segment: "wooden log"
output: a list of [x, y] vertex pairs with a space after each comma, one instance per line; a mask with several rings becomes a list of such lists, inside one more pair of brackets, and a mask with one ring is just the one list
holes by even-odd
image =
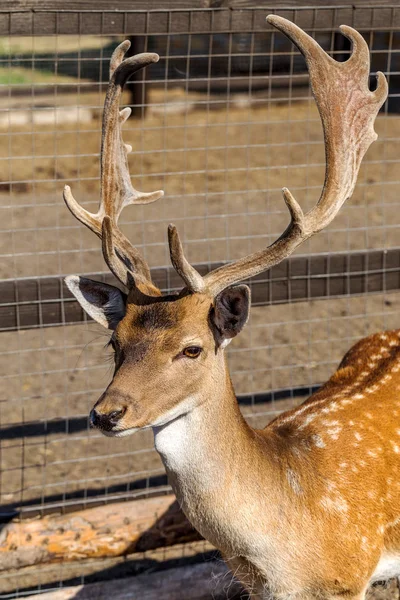
[[97, 559], [83, 559], [78, 561], [49, 563], [42, 565], [34, 565], [1, 572], [0, 583], [0, 599], [13, 593], [18, 588], [21, 597], [40, 587], [42, 594], [46, 590], [63, 587], [77, 586], [84, 582], [85, 584], [137, 576], [142, 574], [207, 562], [216, 558], [216, 548], [204, 540], [191, 542], [169, 546], [122, 556]]
[[66, 588], [51, 592], [27, 597], [26, 600], [79, 600], [119, 600], [232, 600], [249, 598], [240, 585], [235, 581], [225, 565], [221, 562], [210, 561], [206, 563], [172, 569], [125, 579]]
[[0, 533], [0, 571], [40, 564], [93, 558], [116, 557], [157, 548], [201, 539], [200, 535], [191, 525], [181, 511], [173, 495], [168, 495], [149, 499], [106, 505], [58, 516], [50, 515], [40, 519], [10, 523]]

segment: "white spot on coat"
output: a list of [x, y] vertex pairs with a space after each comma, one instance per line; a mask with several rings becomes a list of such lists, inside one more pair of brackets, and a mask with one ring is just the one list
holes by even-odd
[[295, 493], [295, 494], [300, 495], [302, 492], [302, 488], [300, 482], [299, 477], [297, 473], [291, 469], [287, 469], [287, 470], [286, 474], [289, 485]]

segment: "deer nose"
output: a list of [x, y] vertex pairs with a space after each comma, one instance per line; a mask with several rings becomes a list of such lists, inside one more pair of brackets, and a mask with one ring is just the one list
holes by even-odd
[[126, 412], [126, 407], [120, 409], [112, 411], [108, 413], [100, 413], [94, 408], [91, 410], [89, 419], [91, 427], [105, 430], [110, 431], [119, 421], [123, 417]]

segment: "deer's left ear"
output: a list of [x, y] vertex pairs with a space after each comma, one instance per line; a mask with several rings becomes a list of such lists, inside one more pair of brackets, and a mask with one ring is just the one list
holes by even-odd
[[251, 296], [249, 287], [245, 285], [236, 285], [226, 289], [216, 296], [214, 305], [211, 310], [210, 315], [210, 319], [218, 346], [223, 347], [227, 346], [231, 339], [237, 335], [242, 329], [248, 320], [251, 300]]

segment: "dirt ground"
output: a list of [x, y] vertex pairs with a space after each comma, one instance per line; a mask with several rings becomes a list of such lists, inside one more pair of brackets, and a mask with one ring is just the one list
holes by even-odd
[[[187, 100], [176, 90], [164, 107], [164, 92], [155, 90], [151, 99], [153, 106], [143, 122], [129, 121], [124, 138], [134, 146], [130, 161], [135, 186], [145, 191], [163, 188], [167, 197], [155, 205], [128, 208], [122, 220], [124, 232], [143, 249], [151, 266], [167, 265], [166, 226], [171, 220], [180, 227], [188, 257], [193, 262], [231, 260], [269, 244], [284, 230], [288, 219], [279, 188], [287, 185], [306, 209], [316, 201], [323, 178], [323, 150], [321, 128], [314, 105], [307, 100], [262, 102], [251, 105], [234, 103], [219, 110], [201, 108], [198, 95]], [[98, 152], [100, 136], [100, 95], [81, 96], [80, 104], [91, 108], [93, 119], [80, 125], [68, 123], [13, 125], [0, 132], [0, 255], [0, 277], [5, 279], [99, 271], [104, 269], [97, 238], [72, 219], [61, 198], [63, 184], [70, 184], [76, 198], [93, 211], [98, 203]], [[249, 394], [322, 382], [332, 373], [345, 351], [360, 337], [381, 329], [400, 327], [398, 294], [384, 294], [253, 309], [250, 324], [231, 346], [230, 362], [237, 394]], [[104, 345], [108, 338], [96, 324], [1, 333], [2, 347], [0, 366], [0, 423], [3, 430], [22, 423], [84, 418], [108, 381], [111, 368]], [[59, 500], [83, 489], [89, 494], [100, 489], [105, 496], [144, 487], [150, 478], [164, 473], [149, 431], [115, 441], [84, 429], [77, 432], [25, 437], [17, 434], [1, 440], [1, 503], [9, 505], [30, 502], [43, 505], [50, 496]], [[301, 253], [398, 247], [399, 206], [398, 162], [400, 155], [400, 117], [379, 117], [376, 128], [381, 137], [368, 152], [354, 196], [327, 231], [301, 247]], [[242, 408], [252, 424], [261, 428], [280, 411], [303, 399], [286, 398]], [[56, 97], [51, 105], [76, 104], [76, 97]], [[384, 598], [398, 598], [398, 592], [390, 587]], [[16, 111], [26, 108], [16, 100]]]
[[[144, 207], [129, 207], [121, 219], [125, 233], [143, 249], [150, 264], [157, 267], [169, 263], [166, 241], [166, 227], [171, 220], [179, 227], [189, 259], [194, 262], [230, 260], [271, 243], [285, 228], [288, 218], [280, 190], [284, 186], [288, 186], [307, 210], [318, 198], [324, 175], [324, 154], [320, 121], [313, 103], [302, 99], [288, 103], [278, 100], [240, 107], [235, 104], [218, 110], [211, 100], [209, 111], [196, 104], [196, 97], [188, 103], [177, 90], [164, 110], [162, 90], [155, 90], [151, 109], [143, 121], [129, 121], [124, 138], [134, 146], [130, 161], [134, 184], [141, 190], [165, 189], [165, 199]], [[63, 204], [61, 194], [64, 184], [70, 184], [75, 195], [86, 207], [95, 211], [98, 201], [100, 122], [100, 95], [87, 94], [80, 106], [91, 107], [94, 119], [79, 125], [58, 123], [44, 125], [37, 121], [23, 127], [10, 123], [9, 130], [0, 131], [4, 143], [0, 144], [0, 252], [1, 256], [0, 277], [7, 278], [102, 270], [103, 266], [97, 238], [74, 220]], [[398, 201], [398, 170], [400, 117], [391, 115], [379, 118], [376, 127], [380, 136], [370, 149], [362, 167], [356, 192], [327, 231], [308, 242], [298, 251], [306, 252], [341, 251], [396, 246], [399, 220]], [[65, 108], [76, 96], [68, 96], [63, 99], [55, 97]], [[49, 99], [42, 99], [36, 112], [45, 112]]]

